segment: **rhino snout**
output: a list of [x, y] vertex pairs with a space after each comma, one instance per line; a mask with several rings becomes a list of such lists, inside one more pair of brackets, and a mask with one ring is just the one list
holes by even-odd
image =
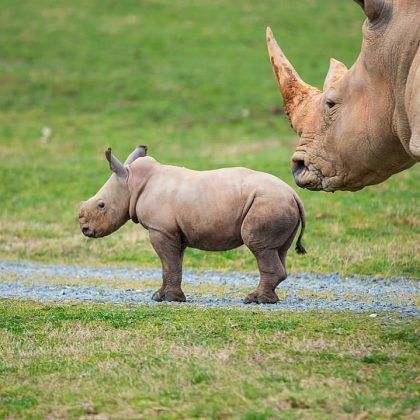
[[293, 159], [292, 162], [292, 171], [294, 178], [295, 181], [298, 186], [302, 187], [299, 182], [299, 176], [306, 168], [303, 159]]
[[93, 237], [93, 232], [90, 228], [89, 225], [84, 218], [80, 218], [79, 221], [80, 227], [83, 234], [84, 235], [88, 237]]
[[292, 158], [291, 167], [292, 167], [292, 171], [295, 182], [299, 187], [304, 188], [306, 187], [307, 181], [306, 183], [304, 179], [304, 175], [308, 170], [308, 169], [305, 163], [304, 158], [301, 153], [299, 154], [296, 153]]
[[82, 227], [82, 232], [85, 236], [89, 237], [93, 237], [94, 236], [92, 231], [91, 231], [89, 227]]
[[292, 171], [294, 178], [295, 182], [299, 187], [304, 188], [311, 190], [318, 190], [322, 189], [322, 181], [324, 178], [324, 176], [319, 168], [309, 161], [310, 162], [305, 161], [306, 156], [304, 156], [300, 153], [296, 153], [292, 158]]
[[82, 230], [83, 235], [87, 236], [89, 238], [95, 238], [95, 232], [93, 232], [90, 228], [86, 226], [87, 227], [83, 227]]
[[79, 222], [80, 228], [83, 234], [84, 235], [88, 237], [92, 237], [94, 236], [94, 232], [89, 228], [89, 224], [85, 216], [84, 210], [80, 208], [79, 211]]

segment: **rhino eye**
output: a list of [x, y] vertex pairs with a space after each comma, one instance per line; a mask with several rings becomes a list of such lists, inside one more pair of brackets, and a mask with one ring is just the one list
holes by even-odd
[[334, 107], [336, 103], [333, 101], [329, 99], [327, 99], [326, 102], [326, 104], [328, 108], [332, 108]]
[[102, 209], [105, 207], [105, 203], [101, 201], [98, 203], [98, 207]]

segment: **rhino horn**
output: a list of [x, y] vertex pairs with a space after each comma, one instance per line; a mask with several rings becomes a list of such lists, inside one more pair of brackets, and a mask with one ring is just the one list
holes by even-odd
[[146, 156], [147, 154], [148, 147], [145, 145], [138, 145], [135, 150], [129, 155], [124, 163], [124, 165], [128, 165], [135, 161], [137, 158]]
[[276, 80], [284, 100], [285, 111], [289, 119], [293, 120], [293, 115], [298, 107], [306, 97], [309, 92], [316, 89], [304, 82], [281, 50], [270, 28], [268, 26], [266, 33], [268, 51]]
[[127, 170], [123, 165], [112, 153], [112, 149], [108, 148], [105, 152], [106, 159], [108, 160], [110, 168], [118, 177], [126, 177], [128, 173], [127, 174]]
[[324, 82], [323, 91], [325, 91], [329, 89], [333, 83], [334, 83], [340, 79], [348, 70], [346, 66], [341, 62], [331, 57], [330, 61], [330, 65], [326, 78]]

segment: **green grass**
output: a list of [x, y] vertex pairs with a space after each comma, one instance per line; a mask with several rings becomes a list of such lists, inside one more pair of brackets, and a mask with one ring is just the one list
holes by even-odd
[[383, 318], [371, 319], [368, 315], [317, 313], [272, 313], [262, 310], [208, 310], [162, 305], [152, 307], [127, 307], [103, 305], [49, 305], [2, 300], [0, 307], [0, 417], [28, 417], [33, 418], [98, 416], [102, 418], [138, 417], [140, 412], [146, 418], [222, 418], [231, 417], [247, 419], [284, 418], [335, 418], [347, 416], [377, 418], [416, 417], [419, 413], [419, 398], [416, 380], [419, 374], [419, 349], [418, 324], [413, 319]]
[[[245, 166], [273, 173], [293, 185], [289, 161], [296, 139], [281, 111], [281, 103], [266, 53], [265, 28], [269, 24], [289, 57], [306, 81], [321, 87], [331, 55], [350, 66], [359, 52], [363, 14], [352, 1], [307, 0], [295, 1], [123, 1], [3, 0], [0, 9], [0, 258], [92, 264], [116, 263], [155, 266], [159, 263], [142, 228], [129, 224], [108, 238], [96, 241], [83, 238], [77, 225], [76, 204], [95, 193], [110, 174], [102, 152], [109, 145], [122, 160], [137, 144], [149, 144], [150, 154], [162, 162], [207, 170], [223, 166]], [[60, 305], [0, 300], [0, 417], [129, 417], [239, 417], [245, 419], [312, 417], [418, 417], [418, 321], [344, 313], [272, 313], [259, 310], [209, 310], [180, 306], [128, 307], [100, 305]], [[289, 271], [337, 272], [349, 274], [420, 277], [418, 253], [420, 172], [418, 166], [362, 192], [327, 194], [299, 190], [307, 211], [308, 225], [305, 244], [310, 254], [301, 258], [290, 252]], [[243, 248], [222, 254], [188, 250], [184, 266], [206, 269], [256, 270], [254, 258]], [[41, 134], [46, 126], [52, 131], [50, 137]]]
[[[359, 52], [363, 14], [352, 1], [332, 3], [326, 0], [282, 1], [199, 1], [146, 1], [18, 1], [3, 0], [0, 14], [2, 44], [0, 55], [0, 108], [0, 258], [100, 264], [120, 262], [156, 266], [159, 262], [140, 227], [130, 224], [110, 237], [96, 241], [86, 240], [79, 232], [75, 210], [78, 202], [96, 192], [109, 175], [102, 151], [110, 144], [121, 160], [139, 143], [149, 144], [151, 154], [162, 162], [202, 169], [240, 165], [270, 172], [293, 184], [289, 163], [296, 137], [279, 111], [281, 104], [267, 56], [265, 42], [265, 26], [271, 25], [290, 59], [308, 82], [320, 86], [327, 71], [329, 57], [334, 56], [350, 66]], [[289, 266], [290, 271], [340, 272], [345, 274], [400, 275], [419, 277], [418, 251], [420, 170], [415, 167], [378, 186], [356, 193], [329, 194], [299, 191], [307, 209], [308, 227], [305, 242], [310, 254], [302, 258], [290, 253]], [[186, 267], [255, 270], [255, 261], [248, 251], [240, 249], [224, 253], [187, 252]], [[51, 137], [41, 136], [44, 126], [51, 129]]]

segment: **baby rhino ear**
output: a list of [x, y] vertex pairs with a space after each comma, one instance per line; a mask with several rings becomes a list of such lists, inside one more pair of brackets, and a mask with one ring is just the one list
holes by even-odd
[[128, 173], [127, 170], [121, 163], [112, 153], [112, 152], [111, 148], [108, 148], [105, 152], [106, 159], [108, 160], [110, 168], [118, 177], [123, 177], [123, 178], [127, 177]]
[[136, 160], [137, 158], [146, 156], [147, 155], [147, 151], [148, 149], [146, 145], [138, 145], [135, 150], [129, 155], [124, 164], [126, 165], [130, 164]]

